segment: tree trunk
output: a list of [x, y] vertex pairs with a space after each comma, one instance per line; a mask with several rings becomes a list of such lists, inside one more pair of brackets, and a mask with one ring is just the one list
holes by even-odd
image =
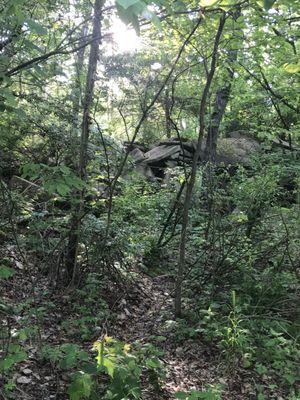
[[90, 130], [89, 131], [90, 121], [90, 113], [94, 95], [94, 88], [96, 76], [97, 63], [99, 58], [99, 48], [101, 41], [101, 23], [103, 0], [95, 0], [94, 7], [93, 34], [92, 35], [93, 41], [91, 44], [89, 57], [88, 68], [85, 92], [85, 96], [83, 106], [83, 117], [82, 126], [81, 143], [80, 150], [79, 171], [79, 175], [82, 179], [86, 179], [87, 153], [87, 149]]
[[172, 127], [170, 111], [171, 107], [171, 100], [168, 88], [166, 88], [164, 100], [165, 121], [166, 130], [166, 134], [167, 138], [170, 138], [171, 136], [171, 127]]
[[[79, 128], [79, 118], [82, 94], [81, 75], [83, 71], [85, 51], [86, 47], [82, 47], [78, 52], [76, 57], [75, 68], [75, 80], [73, 92], [73, 112], [72, 110], [73, 118], [73, 127], [77, 138], [77, 131]], [[86, 40], [86, 37], [88, 30], [86, 23], [82, 28], [81, 35], [80, 45], [84, 44]]]
[[[92, 36], [93, 40], [91, 44], [89, 56], [88, 68], [83, 106], [83, 113], [80, 150], [78, 172], [79, 177], [83, 180], [86, 180], [86, 170], [88, 161], [87, 156], [87, 151], [90, 128], [90, 113], [93, 101], [97, 64], [99, 56], [99, 48], [101, 41], [101, 21], [103, 0], [95, 0], [94, 7], [93, 29]], [[78, 193], [77, 203], [74, 207], [73, 215], [71, 217], [70, 229], [68, 241], [66, 260], [66, 265], [69, 282], [73, 281], [76, 274], [77, 257], [78, 249], [79, 231], [81, 223], [84, 194], [84, 190]]]
[[182, 315], [182, 286], [184, 275], [186, 260], [186, 245], [187, 231], [189, 220], [189, 211], [192, 197], [192, 193], [194, 188], [198, 165], [198, 161], [200, 157], [202, 141], [204, 136], [205, 125], [204, 121], [207, 101], [207, 99], [214, 75], [216, 67], [217, 61], [218, 50], [222, 33], [225, 23], [225, 15], [223, 14], [220, 19], [218, 28], [215, 39], [210, 68], [200, 103], [199, 116], [199, 128], [197, 146], [193, 159], [190, 178], [187, 183], [183, 209], [183, 215], [181, 232], [178, 264], [177, 275], [175, 285], [175, 317], [180, 318]]
[[[205, 153], [205, 159], [214, 162], [216, 158], [217, 142], [219, 133], [219, 129], [226, 107], [229, 100], [231, 88], [231, 82], [230, 84], [217, 90], [216, 97], [210, 124], [208, 130], [208, 134], [206, 142]], [[232, 75], [230, 79], [232, 79], [233, 73]]]
[[[237, 56], [238, 52], [237, 48], [228, 51], [227, 62], [233, 66], [228, 68], [228, 84], [218, 89], [216, 95], [215, 101], [208, 131], [205, 150], [205, 159], [214, 162], [216, 158], [217, 142], [219, 134], [219, 130], [222, 119], [225, 112], [226, 107], [230, 98], [231, 86], [234, 75], [234, 71], [233, 67], [237, 60]], [[233, 20], [236, 21], [241, 14], [241, 10], [239, 6], [236, 11], [233, 15]]]

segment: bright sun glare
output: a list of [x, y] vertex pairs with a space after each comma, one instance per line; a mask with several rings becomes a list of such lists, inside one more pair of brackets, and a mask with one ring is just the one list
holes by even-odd
[[114, 46], [113, 44], [114, 51], [121, 53], [126, 52], [133, 52], [140, 49], [142, 46], [141, 38], [137, 35], [134, 29], [128, 27], [118, 19], [116, 18], [113, 22], [111, 29], [113, 36]]

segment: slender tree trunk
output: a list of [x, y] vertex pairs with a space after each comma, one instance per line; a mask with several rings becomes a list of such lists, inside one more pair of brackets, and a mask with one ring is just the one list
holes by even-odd
[[94, 95], [94, 90], [96, 75], [97, 64], [99, 57], [99, 48], [101, 41], [101, 20], [102, 14], [103, 0], [95, 0], [94, 7], [94, 11], [93, 30], [92, 35], [93, 41], [91, 44], [88, 64], [88, 68], [85, 92], [85, 96], [83, 106], [83, 116], [82, 127], [81, 142], [80, 151], [79, 170], [79, 174], [82, 179], [86, 179], [87, 155], [87, 149], [90, 130], [89, 128], [90, 124], [90, 113], [93, 101]]
[[[80, 110], [82, 94], [81, 75], [83, 71], [85, 51], [86, 47], [82, 47], [78, 52], [76, 57], [75, 68], [75, 81], [73, 93], [73, 126], [75, 133], [76, 138], [77, 136], [77, 131], [79, 128], [79, 122]], [[88, 31], [87, 25], [82, 26], [81, 36], [82, 38], [80, 42], [80, 46], [84, 44], [86, 40], [87, 31]]]
[[180, 201], [184, 188], [186, 184], [186, 181], [184, 180], [181, 185], [178, 192], [177, 193], [175, 200], [172, 207], [164, 224], [163, 227], [162, 231], [157, 242], [156, 247], [159, 248], [162, 246], [163, 242], [167, 229], [171, 221], [173, 216], [176, 212], [176, 211], [179, 207], [180, 203]]
[[[222, 119], [225, 112], [226, 107], [230, 98], [231, 87], [234, 75], [234, 65], [237, 60], [238, 51], [237, 48], [228, 51], [227, 60], [230, 66], [228, 69], [228, 83], [224, 86], [218, 89], [216, 95], [215, 101], [212, 114], [207, 137], [205, 151], [205, 159], [214, 162], [216, 158], [217, 142], [219, 134], [219, 130]], [[233, 20], [236, 21], [242, 13], [239, 7], [233, 16]]]
[[79, 138], [81, 134], [80, 125], [80, 120], [82, 105], [82, 94], [83, 90], [82, 86], [81, 77], [83, 73], [84, 62], [85, 52], [86, 47], [84, 45], [86, 41], [86, 37], [88, 28], [86, 23], [82, 28], [79, 43], [81, 47], [77, 53], [75, 57], [74, 70], [74, 81], [72, 89], [72, 126], [69, 137], [70, 142], [69, 143], [68, 155], [65, 159], [66, 164], [70, 167], [75, 171], [78, 169], [79, 160], [78, 158], [79, 154], [78, 150], [79, 146]]
[[[94, 7], [93, 29], [92, 36], [93, 40], [91, 44], [89, 56], [87, 77], [86, 81], [85, 94], [83, 105], [83, 114], [81, 136], [80, 152], [79, 159], [78, 174], [81, 179], [86, 180], [86, 171], [88, 160], [87, 155], [87, 151], [90, 128], [90, 113], [93, 102], [97, 64], [99, 57], [99, 48], [101, 41], [101, 21], [103, 0], [95, 0]], [[81, 222], [83, 205], [84, 191], [81, 191], [78, 195], [77, 204], [75, 205], [73, 214], [71, 218], [70, 229], [68, 241], [66, 261], [66, 265], [69, 281], [72, 282], [76, 274], [76, 269], [78, 248], [79, 232]]]
[[166, 129], [166, 134], [169, 139], [171, 136], [171, 125], [172, 127], [170, 111], [171, 107], [171, 99], [169, 93], [168, 87], [166, 87], [165, 95], [164, 100], [165, 121]]
[[230, 84], [217, 90], [213, 112], [211, 117], [211, 121], [208, 130], [208, 134], [206, 142], [205, 153], [205, 159], [214, 162], [216, 158], [217, 142], [219, 134], [220, 123], [221, 123], [227, 104], [229, 100], [231, 88], [231, 82]]
[[181, 318], [182, 314], [182, 286], [184, 275], [186, 260], [186, 247], [187, 231], [189, 220], [189, 211], [192, 197], [192, 193], [194, 188], [199, 160], [201, 152], [201, 147], [205, 129], [205, 125], [204, 121], [207, 101], [207, 99], [214, 75], [216, 69], [218, 50], [222, 33], [225, 23], [225, 13], [220, 18], [218, 28], [215, 39], [210, 68], [200, 103], [199, 116], [199, 128], [197, 146], [194, 155], [192, 165], [190, 178], [187, 184], [184, 202], [182, 224], [180, 242], [177, 275], [175, 285], [175, 317]]

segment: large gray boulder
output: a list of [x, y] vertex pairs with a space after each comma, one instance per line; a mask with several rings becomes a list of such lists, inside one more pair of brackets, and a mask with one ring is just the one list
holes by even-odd
[[241, 137], [235, 137], [221, 138], [218, 140], [216, 162], [217, 164], [234, 165], [240, 164], [246, 166], [250, 164], [250, 159], [252, 155], [260, 150], [260, 146], [259, 142], [252, 138], [239, 136]]

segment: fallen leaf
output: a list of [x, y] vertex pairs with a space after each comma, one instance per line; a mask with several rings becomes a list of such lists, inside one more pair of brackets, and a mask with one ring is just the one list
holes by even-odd
[[32, 374], [32, 370], [31, 370], [28, 368], [24, 368], [22, 371], [22, 372], [24, 375], [28, 375]]
[[17, 383], [22, 384], [27, 384], [31, 383], [31, 379], [30, 379], [25, 376], [22, 376], [17, 379]]

